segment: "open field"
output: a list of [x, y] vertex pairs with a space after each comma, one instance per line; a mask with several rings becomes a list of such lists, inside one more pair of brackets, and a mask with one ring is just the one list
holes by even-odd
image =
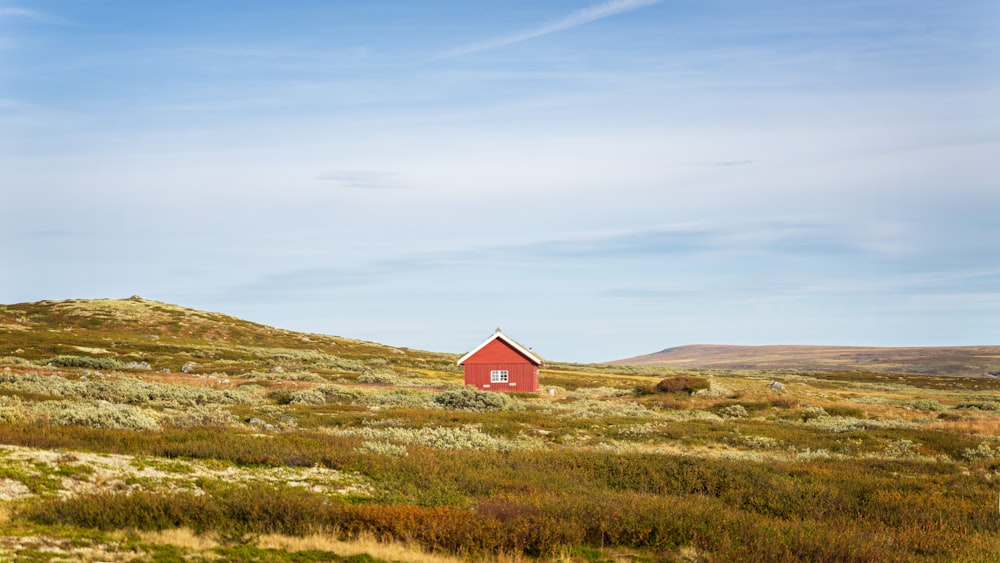
[[659, 352], [611, 362], [620, 365], [668, 366], [686, 368], [721, 369], [766, 369], [828, 371], [863, 370], [872, 372], [935, 375], [1000, 377], [1000, 346], [881, 348], [819, 346], [779, 346], [690, 345], [665, 349]]
[[1000, 552], [998, 501], [1000, 470], [1000, 379], [851, 371], [731, 370], [647, 366], [550, 364], [540, 374], [545, 394], [490, 395], [464, 389], [454, 355], [395, 348], [339, 337], [297, 334], [218, 315], [135, 298], [127, 300], [49, 302], [0, 306], [0, 557], [23, 561], [443, 561], [460, 559], [602, 561], [983, 561]]

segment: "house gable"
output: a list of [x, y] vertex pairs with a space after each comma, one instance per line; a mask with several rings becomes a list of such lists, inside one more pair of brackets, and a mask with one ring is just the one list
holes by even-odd
[[470, 352], [457, 361], [458, 365], [464, 365], [472, 359], [477, 363], [516, 362], [528, 362], [536, 366], [542, 366], [542, 360], [526, 348], [509, 338], [498, 329], [492, 336]]

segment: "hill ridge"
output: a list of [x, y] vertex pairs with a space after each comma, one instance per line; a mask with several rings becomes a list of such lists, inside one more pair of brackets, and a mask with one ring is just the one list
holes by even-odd
[[665, 366], [710, 369], [771, 369], [819, 371], [856, 370], [932, 375], [1000, 376], [1000, 346], [983, 345], [955, 346], [876, 347], [821, 345], [751, 345], [693, 344], [666, 348], [657, 352], [608, 362], [615, 365]]

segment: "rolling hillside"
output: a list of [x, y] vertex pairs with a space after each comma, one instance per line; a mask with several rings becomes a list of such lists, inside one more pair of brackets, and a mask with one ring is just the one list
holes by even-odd
[[254, 370], [296, 371], [308, 367], [322, 375], [358, 373], [364, 365], [457, 373], [454, 361], [457, 356], [404, 349], [342, 337], [300, 333], [262, 325], [219, 313], [201, 311], [133, 296], [127, 299], [45, 301], [0, 306], [0, 357], [14, 357], [36, 362], [62, 356], [101, 359], [156, 372], [179, 372], [187, 365], [187, 371], [237, 375]]
[[767, 369], [825, 371], [858, 370], [892, 373], [907, 373], [927, 375], [1000, 376], [1000, 346], [884, 348], [817, 346], [781, 346], [690, 345], [670, 348], [654, 353], [615, 361], [609, 363], [623, 365], [664, 366], [710, 369]]
[[[456, 355], [392, 347], [343, 337], [291, 332], [219, 314], [136, 298], [0, 304], [0, 560], [119, 562], [194, 561], [575, 561], [737, 561], [751, 551], [759, 561], [992, 561], [1000, 550], [996, 509], [996, 476], [1000, 453], [1000, 377], [953, 377], [849, 370], [857, 365], [938, 373], [992, 369], [995, 348], [883, 350], [794, 347], [687, 347], [663, 352], [680, 366], [547, 363], [540, 376], [544, 393], [489, 393], [464, 386]], [[705, 365], [759, 369], [688, 369]]]

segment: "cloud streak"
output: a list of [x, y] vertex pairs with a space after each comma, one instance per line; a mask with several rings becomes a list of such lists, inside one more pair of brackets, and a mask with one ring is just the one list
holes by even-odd
[[621, 13], [638, 9], [658, 3], [663, 0], [609, 0], [604, 2], [573, 12], [564, 17], [535, 28], [496, 38], [463, 46], [446, 53], [442, 58], [450, 58], [493, 49], [525, 41], [546, 35], [566, 30]]

